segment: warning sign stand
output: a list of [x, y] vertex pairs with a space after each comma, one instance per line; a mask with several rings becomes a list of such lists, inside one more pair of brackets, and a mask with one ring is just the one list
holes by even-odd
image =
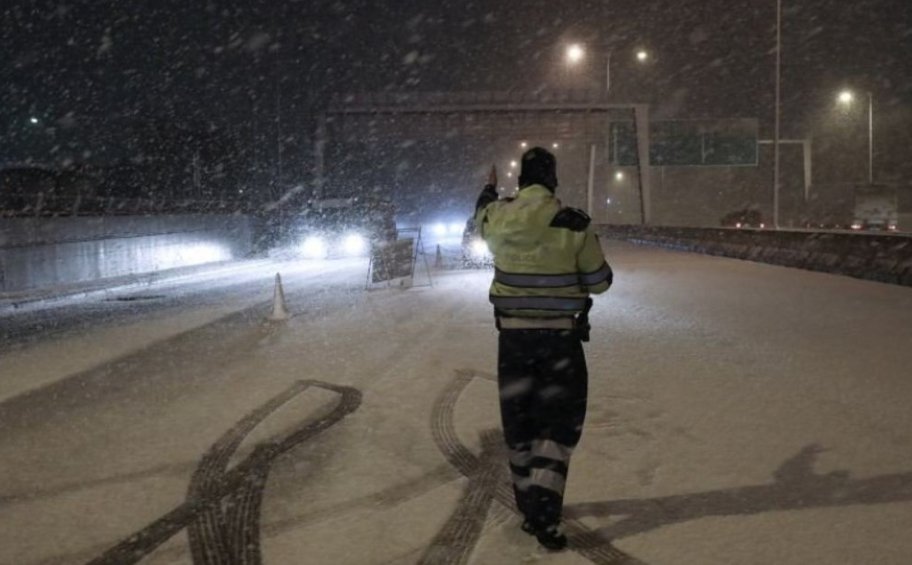
[[[376, 245], [371, 251], [366, 288], [370, 289], [395, 287], [432, 286], [430, 270], [422, 240], [420, 227], [397, 229], [397, 240]], [[419, 260], [419, 255], [424, 266], [426, 283], [415, 285], [416, 266]]]

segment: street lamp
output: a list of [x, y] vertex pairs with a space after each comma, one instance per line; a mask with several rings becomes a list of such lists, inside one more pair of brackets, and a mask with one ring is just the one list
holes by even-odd
[[[575, 43], [568, 46], [566, 50], [566, 55], [567, 63], [571, 65], [575, 65], [581, 62], [585, 57], [585, 49], [579, 44]], [[611, 84], [611, 67], [613, 50], [609, 49], [606, 53], [606, 67], [605, 93], [610, 92]], [[642, 63], [646, 63], [650, 58], [649, 52], [644, 49], [639, 49], [634, 54], [637, 62]]]
[[33, 116], [34, 117], [30, 117], [29, 122], [34, 125], [36, 125], [39, 123], [39, 119], [38, 118]]
[[577, 44], [572, 44], [567, 47], [566, 53], [567, 59], [572, 65], [579, 62], [585, 57], [585, 52], [581, 45]]
[[[873, 165], [873, 139], [874, 135], [873, 120], [873, 92], [867, 91], [868, 105], [868, 184], [874, 184]], [[856, 98], [854, 93], [850, 90], [844, 90], [839, 93], [837, 99], [840, 104], [847, 107], [852, 105]]]

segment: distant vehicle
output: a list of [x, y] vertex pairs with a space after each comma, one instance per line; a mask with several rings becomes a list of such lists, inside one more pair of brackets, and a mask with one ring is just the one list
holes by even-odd
[[295, 236], [299, 243], [299, 252], [304, 258], [313, 259], [366, 256], [374, 246], [397, 239], [394, 208], [390, 202], [376, 200], [361, 200], [354, 198], [343, 199], [325, 199], [312, 201], [300, 215], [297, 224]]
[[853, 220], [850, 229], [865, 231], [896, 231], [898, 223], [898, 200], [896, 190], [884, 185], [864, 185], [856, 187], [855, 192]]
[[462, 244], [462, 262], [465, 267], [470, 267], [481, 268], [493, 266], [494, 259], [486, 243], [478, 232], [474, 217], [467, 220], [463, 233]]
[[722, 227], [762, 229], [766, 227], [762, 215], [758, 210], [748, 209], [742, 209], [726, 214], [721, 220]]

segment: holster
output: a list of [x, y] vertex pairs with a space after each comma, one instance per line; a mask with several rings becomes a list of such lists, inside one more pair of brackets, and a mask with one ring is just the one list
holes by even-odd
[[593, 305], [593, 301], [591, 297], [587, 297], [584, 308], [577, 317], [576, 322], [576, 331], [581, 342], [590, 342], [590, 331], [591, 327], [589, 321], [589, 313]]

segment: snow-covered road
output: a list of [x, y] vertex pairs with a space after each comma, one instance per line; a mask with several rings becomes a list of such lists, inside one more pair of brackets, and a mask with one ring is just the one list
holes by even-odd
[[591, 378], [589, 419], [569, 477], [567, 514], [573, 551], [543, 555], [508, 508], [500, 444], [491, 433], [499, 424], [494, 373], [496, 336], [486, 295], [490, 271], [437, 272], [434, 287], [364, 291], [365, 263], [338, 262], [330, 273], [288, 263], [282, 271], [292, 319], [268, 324], [271, 264], [238, 286], [156, 289], [164, 299], [72, 305], [93, 315], [61, 314], [60, 331], [45, 336], [31, 317], [0, 320], [27, 330], [0, 355], [0, 563], [255, 563], [276, 564], [469, 563], [828, 564], [906, 564], [912, 561], [908, 524], [912, 523], [912, 290], [901, 287], [751, 263], [611, 244], [608, 251], [617, 283], [593, 310], [593, 341], [587, 346]]

